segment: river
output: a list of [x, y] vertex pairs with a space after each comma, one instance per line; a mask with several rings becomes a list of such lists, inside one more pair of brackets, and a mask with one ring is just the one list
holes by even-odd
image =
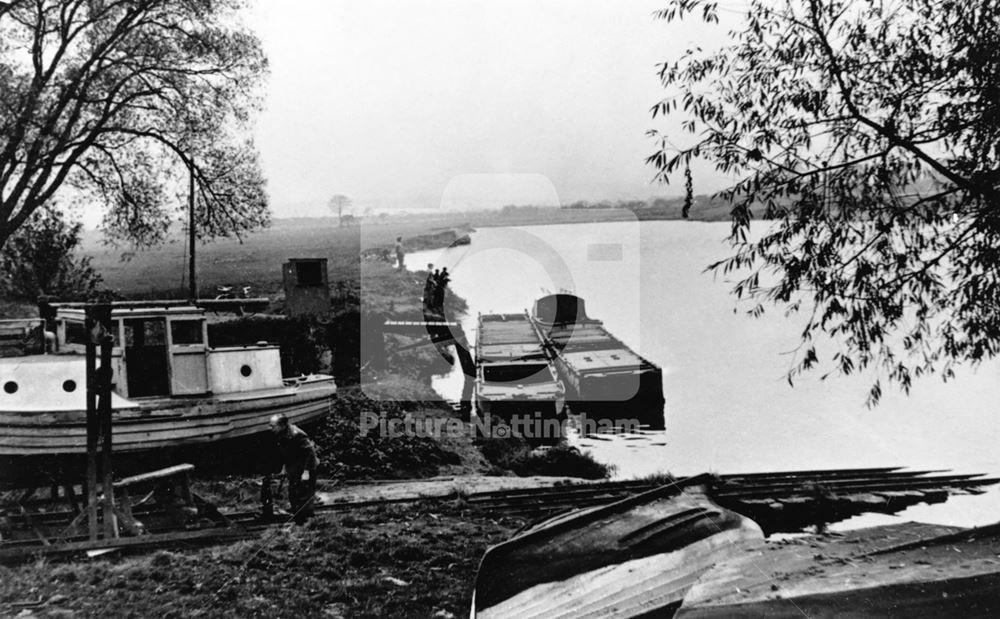
[[[569, 290], [587, 299], [589, 315], [604, 321], [608, 330], [664, 369], [665, 432], [574, 440], [597, 459], [615, 465], [617, 479], [663, 472], [690, 474], [708, 471], [719, 473], [883, 466], [952, 470], [957, 473], [1000, 474], [998, 403], [1000, 399], [1000, 362], [994, 360], [975, 368], [961, 368], [948, 383], [935, 376], [917, 379], [908, 397], [893, 387], [885, 388], [881, 403], [872, 410], [864, 406], [874, 375], [820, 378], [821, 371], [799, 377], [791, 387], [785, 378], [804, 318], [786, 317], [781, 308], [773, 308], [757, 319], [735, 311], [729, 282], [705, 272], [705, 266], [727, 254], [728, 223], [670, 222], [620, 222], [480, 229], [471, 235], [471, 245], [408, 255], [408, 264], [447, 266], [452, 275], [452, 290], [469, 302], [469, 313], [462, 318], [466, 333], [473, 333], [477, 312], [521, 312], [543, 293]], [[912, 507], [897, 517], [883, 516], [854, 519], [843, 527], [912, 520], [968, 526], [1000, 521], [1000, 490], [993, 486], [985, 495], [952, 497], [946, 504]], [[437, 379], [435, 388], [453, 399], [460, 390], [460, 374]]]

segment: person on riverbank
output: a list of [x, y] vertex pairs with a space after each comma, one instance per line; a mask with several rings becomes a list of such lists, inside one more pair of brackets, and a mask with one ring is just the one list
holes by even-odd
[[427, 264], [427, 272], [428, 272], [423, 291], [423, 307], [425, 315], [430, 310], [433, 300], [433, 294], [435, 287], [435, 275], [432, 262]]
[[405, 256], [402, 241], [402, 236], [397, 236], [396, 241], [394, 248], [396, 258], [397, 262], [397, 268], [402, 271], [404, 267], [404, 262]]
[[[302, 524], [312, 515], [318, 462], [314, 444], [303, 430], [291, 423], [284, 414], [277, 414], [270, 417], [269, 424], [274, 440], [274, 452], [275, 459], [271, 471], [284, 470], [288, 486], [288, 497], [292, 515], [296, 523]], [[262, 489], [262, 511], [265, 516], [273, 516], [273, 500], [270, 494], [271, 474], [264, 477]]]
[[444, 311], [444, 299], [447, 286], [450, 281], [450, 277], [447, 269], [445, 266], [436, 277], [436, 278], [433, 296], [433, 304], [437, 312], [443, 315]]

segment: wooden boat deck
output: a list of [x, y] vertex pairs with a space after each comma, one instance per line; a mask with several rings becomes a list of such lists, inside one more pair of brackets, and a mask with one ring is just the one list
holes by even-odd
[[542, 343], [524, 314], [488, 314], [481, 315], [478, 323], [477, 342], [477, 357], [484, 359], [502, 359], [525, 354], [536, 354], [540, 355], [544, 353]]
[[[476, 396], [481, 412], [489, 412], [506, 417], [516, 414], [528, 414], [536, 412], [554, 416], [558, 413], [556, 403], [562, 399], [564, 391], [542, 343], [525, 314], [487, 314], [479, 316], [476, 351], [477, 378], [476, 385]], [[543, 411], [535, 411], [540, 403], [546, 405]]]

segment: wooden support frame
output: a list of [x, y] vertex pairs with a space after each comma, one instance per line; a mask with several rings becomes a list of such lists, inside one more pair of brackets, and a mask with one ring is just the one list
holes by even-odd
[[[87, 417], [87, 506], [80, 516], [86, 516], [88, 523], [88, 536], [91, 541], [98, 540], [101, 521], [105, 538], [118, 538], [118, 529], [112, 487], [112, 409], [111, 402], [113, 327], [110, 304], [87, 304], [85, 308], [85, 326], [88, 336], [85, 353], [87, 391], [86, 395]], [[98, 457], [102, 476], [102, 494], [98, 494]], [[100, 354], [100, 367], [96, 365]], [[101, 519], [97, 514], [101, 506]]]

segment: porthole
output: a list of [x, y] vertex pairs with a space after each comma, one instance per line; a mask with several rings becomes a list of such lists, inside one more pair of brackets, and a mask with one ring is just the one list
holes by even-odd
[[77, 383], [73, 380], [70, 379], [63, 382], [62, 387], [65, 392], [70, 393], [75, 391], [77, 387]]
[[252, 368], [248, 365], [244, 364], [240, 369], [241, 376], [248, 377], [252, 374]]
[[13, 381], [7, 381], [4, 385], [4, 391], [8, 394], [13, 394], [17, 392], [19, 387], [17, 383]]

